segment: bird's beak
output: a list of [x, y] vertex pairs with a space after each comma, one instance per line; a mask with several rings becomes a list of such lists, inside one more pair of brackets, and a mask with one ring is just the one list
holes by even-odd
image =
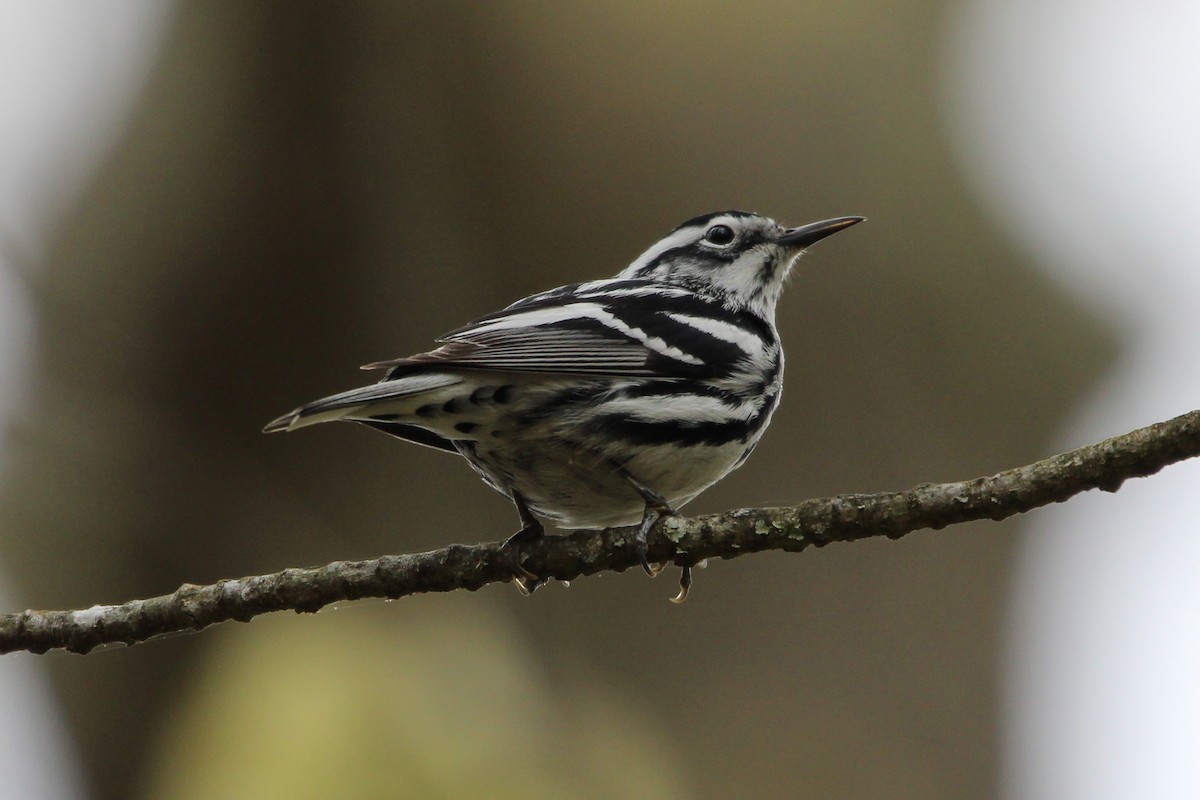
[[865, 220], [862, 216], [845, 216], [812, 223], [798, 227], [787, 229], [776, 239], [776, 243], [788, 248], [801, 249], [806, 248], [823, 239], [837, 232]]

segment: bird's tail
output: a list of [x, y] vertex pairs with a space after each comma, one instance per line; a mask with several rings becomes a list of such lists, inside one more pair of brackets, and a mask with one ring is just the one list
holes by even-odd
[[419, 373], [395, 380], [389, 380], [337, 394], [308, 403], [268, 423], [262, 431], [266, 433], [293, 430], [313, 424], [341, 420], [366, 421], [389, 417], [394, 418], [413, 414], [417, 408], [429, 402], [437, 402], [436, 397], [442, 390], [462, 384], [462, 377], [444, 373]]

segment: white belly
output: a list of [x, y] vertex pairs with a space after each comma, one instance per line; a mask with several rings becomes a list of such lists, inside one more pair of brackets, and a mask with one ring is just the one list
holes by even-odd
[[748, 445], [740, 442], [720, 446], [698, 445], [689, 446], [661, 445], [639, 448], [637, 455], [620, 466], [606, 455], [586, 452], [556, 443], [533, 440], [520, 447], [493, 448], [481, 441], [464, 454], [492, 485], [503, 492], [507, 487], [520, 493], [534, 512], [565, 528], [601, 528], [634, 524], [641, 520], [646, 503], [620, 472], [622, 468], [644, 485], [663, 495], [674, 508], [680, 508], [733, 469], [748, 449]]

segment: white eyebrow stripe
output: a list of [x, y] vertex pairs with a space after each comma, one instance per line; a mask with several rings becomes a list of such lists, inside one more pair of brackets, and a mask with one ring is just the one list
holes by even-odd
[[673, 233], [653, 245], [619, 274], [619, 278], [636, 277], [642, 269], [666, 252], [697, 240], [698, 233], [696, 226], [689, 226]]

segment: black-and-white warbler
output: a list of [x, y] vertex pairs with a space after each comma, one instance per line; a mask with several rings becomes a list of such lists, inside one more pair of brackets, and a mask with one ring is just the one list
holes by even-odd
[[[646, 536], [663, 514], [670, 514], [743, 463], [758, 442], [780, 400], [784, 359], [775, 323], [776, 303], [792, 265], [806, 247], [863, 219], [849, 215], [789, 229], [757, 214], [731, 211], [701, 215], [682, 224], [613, 278], [572, 284], [531, 296], [442, 336], [435, 351], [364, 366], [389, 370], [380, 382], [311, 402], [269, 423], [266, 433], [340, 420], [362, 423], [405, 440], [463, 456], [487, 483], [515, 503], [523, 527], [506, 542], [517, 586], [528, 594], [542, 582], [520, 564], [520, 544], [544, 533], [535, 513], [567, 529], [595, 529], [641, 523], [638, 539], [640, 560], [650, 575], [658, 573], [645, 557]], [[685, 567], [678, 601], [686, 596], [691, 571]]]

